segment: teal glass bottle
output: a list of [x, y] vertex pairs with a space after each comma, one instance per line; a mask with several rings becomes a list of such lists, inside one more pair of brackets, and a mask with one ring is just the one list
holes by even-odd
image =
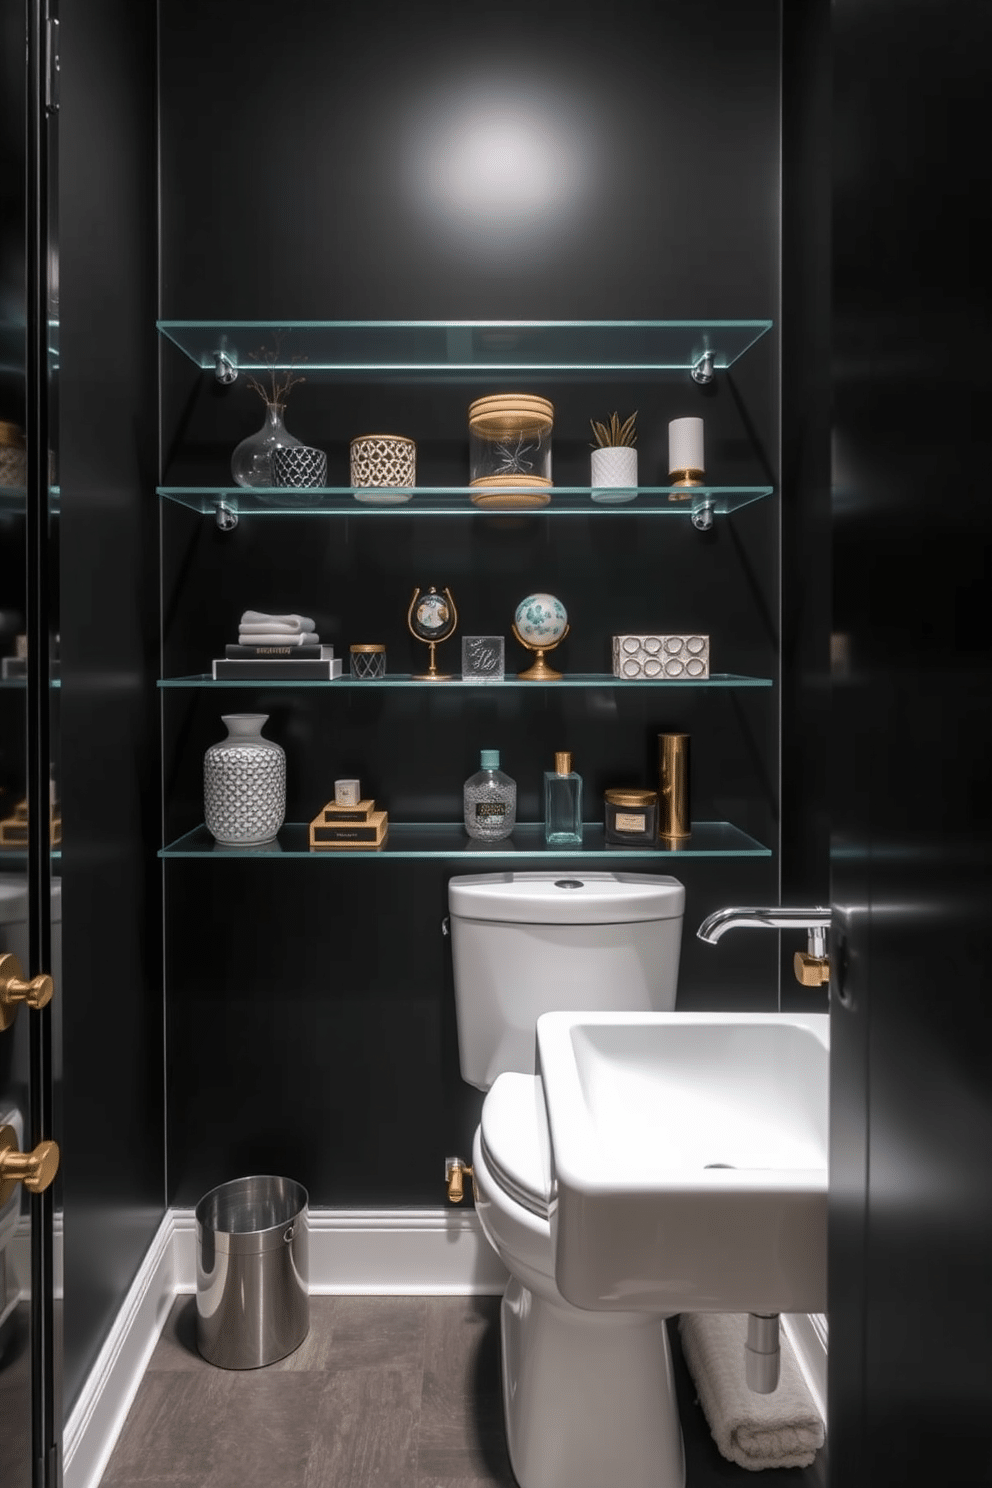
[[555, 754], [555, 770], [544, 773], [544, 806], [545, 840], [548, 846], [582, 846], [582, 777], [572, 770], [571, 753], [562, 751]]

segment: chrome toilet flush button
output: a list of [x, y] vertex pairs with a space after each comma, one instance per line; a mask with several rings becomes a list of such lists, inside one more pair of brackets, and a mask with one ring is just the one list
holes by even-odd
[[567, 889], [579, 889], [585, 887], [584, 881], [573, 879], [564, 879], [554, 881], [554, 886], [558, 888]]

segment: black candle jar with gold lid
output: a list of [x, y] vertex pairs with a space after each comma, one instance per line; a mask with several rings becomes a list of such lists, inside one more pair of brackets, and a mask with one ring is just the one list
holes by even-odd
[[621, 846], [651, 846], [656, 844], [657, 830], [658, 793], [654, 790], [635, 788], [611, 788], [604, 791], [605, 811], [605, 840], [607, 844]]

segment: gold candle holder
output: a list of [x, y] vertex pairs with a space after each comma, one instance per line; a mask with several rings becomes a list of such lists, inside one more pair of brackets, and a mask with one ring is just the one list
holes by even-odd
[[658, 735], [659, 761], [659, 804], [658, 837], [662, 845], [676, 846], [691, 836], [689, 772], [689, 757], [690, 735], [682, 733], [666, 733]]
[[703, 471], [698, 469], [680, 469], [669, 472], [669, 485], [674, 488], [669, 493], [669, 501], [676, 501], [688, 500], [692, 498], [694, 490], [705, 484], [705, 476]]

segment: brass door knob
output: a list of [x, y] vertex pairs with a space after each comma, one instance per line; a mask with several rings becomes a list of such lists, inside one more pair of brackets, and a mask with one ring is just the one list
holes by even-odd
[[23, 1153], [18, 1150], [16, 1132], [12, 1126], [4, 1125], [0, 1127], [0, 1208], [11, 1198], [18, 1182], [22, 1182], [31, 1193], [41, 1193], [52, 1183], [58, 1170], [60, 1158], [59, 1148], [53, 1140], [43, 1141], [30, 1153]]
[[30, 980], [25, 980], [19, 960], [13, 953], [0, 954], [0, 1031], [4, 1031], [14, 1022], [20, 1003], [26, 1003], [30, 1008], [41, 1009], [51, 1001], [55, 986], [50, 975], [40, 974]]
[[796, 952], [794, 956], [794, 970], [797, 981], [803, 986], [819, 986], [829, 983], [830, 977], [830, 962], [827, 956], [817, 957], [805, 952]]

